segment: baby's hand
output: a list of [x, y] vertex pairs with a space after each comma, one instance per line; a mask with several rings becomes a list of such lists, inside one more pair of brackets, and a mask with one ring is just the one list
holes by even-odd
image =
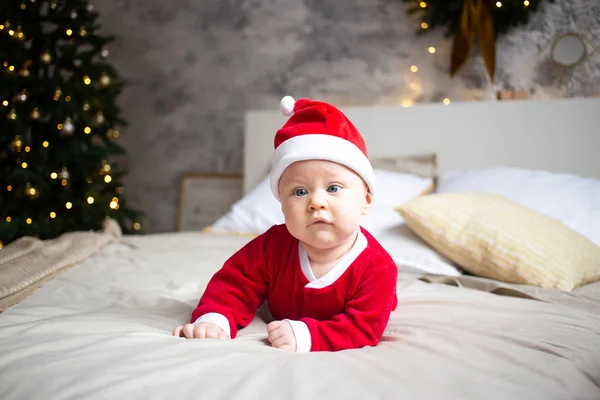
[[272, 347], [288, 351], [295, 352], [297, 346], [295, 336], [292, 328], [289, 322], [285, 321], [273, 321], [267, 325], [268, 339], [272, 346]]
[[196, 324], [189, 324], [177, 326], [173, 331], [173, 336], [180, 337], [184, 337], [188, 339], [201, 338], [209, 338], [226, 339], [228, 334], [215, 324], [208, 322], [201, 322]]

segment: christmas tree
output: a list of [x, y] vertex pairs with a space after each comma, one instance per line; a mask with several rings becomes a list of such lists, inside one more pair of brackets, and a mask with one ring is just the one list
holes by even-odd
[[21, 236], [35, 236], [41, 239], [54, 238], [67, 231], [101, 229], [106, 217], [118, 221], [125, 234], [140, 231], [139, 213], [127, 206], [122, 181], [125, 172], [118, 164], [126, 152], [116, 141], [119, 136], [119, 128], [125, 125], [116, 101], [123, 86], [116, 71], [107, 60], [108, 54], [107, 46], [113, 38], [99, 34], [98, 15], [86, 0], [1, 0], [0, 5], [0, 248]]

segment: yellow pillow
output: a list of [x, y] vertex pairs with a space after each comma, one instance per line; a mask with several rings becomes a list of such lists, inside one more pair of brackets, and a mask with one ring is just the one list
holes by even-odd
[[600, 248], [582, 235], [558, 221], [495, 194], [481, 193], [446, 193], [421, 196], [398, 207], [398, 211], [412, 230], [434, 248], [473, 274], [506, 282], [527, 284], [570, 291], [576, 287], [600, 279]]

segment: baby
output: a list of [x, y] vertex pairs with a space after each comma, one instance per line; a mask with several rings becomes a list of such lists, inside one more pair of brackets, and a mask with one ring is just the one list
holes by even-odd
[[172, 335], [188, 338], [235, 338], [238, 330], [248, 325], [265, 299], [275, 320], [267, 325], [268, 339], [272, 347], [293, 352], [334, 351], [375, 345], [380, 341], [391, 313], [397, 306], [396, 292], [397, 268], [389, 254], [360, 224], [361, 217], [370, 211], [375, 191], [375, 179], [362, 136], [341, 111], [326, 103], [302, 99], [295, 101], [287, 95], [281, 102], [284, 114], [291, 117], [276, 133], [270, 185], [273, 194], [281, 203], [285, 224], [274, 226], [251, 241], [227, 260], [223, 266], [212, 278], [191, 317], [192, 323], [176, 327]]

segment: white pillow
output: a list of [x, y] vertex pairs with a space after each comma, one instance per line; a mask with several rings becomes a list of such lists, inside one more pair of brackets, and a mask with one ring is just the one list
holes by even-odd
[[[455, 267], [453, 263], [433, 249], [414, 234], [404, 223], [402, 217], [393, 209], [398, 205], [410, 200], [431, 189], [433, 184], [432, 179], [399, 172], [375, 169], [377, 184], [377, 191], [371, 212], [362, 218], [362, 224], [382, 245], [390, 254], [400, 268], [409, 271], [413, 269], [433, 274], [460, 275], [460, 271]], [[269, 178], [265, 177], [257, 186], [232, 206], [232, 210], [216, 221], [209, 230], [216, 233], [261, 234], [274, 225], [285, 223], [280, 204], [270, 192]]]
[[441, 193], [464, 192], [486, 192], [499, 194], [524, 206], [537, 211], [561, 222], [589, 239], [600, 246], [600, 181], [592, 178], [585, 178], [568, 174], [555, 173], [539, 170], [532, 170], [509, 167], [493, 167], [483, 169], [459, 171], [452, 171], [442, 174], [439, 180], [436, 192]]

